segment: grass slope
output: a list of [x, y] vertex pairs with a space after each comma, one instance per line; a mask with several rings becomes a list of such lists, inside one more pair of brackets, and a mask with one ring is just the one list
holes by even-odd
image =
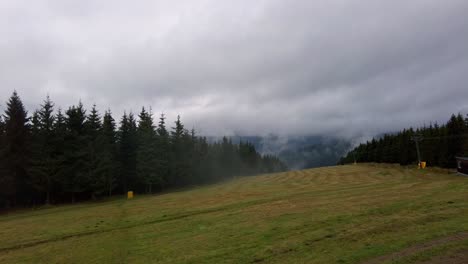
[[[468, 250], [468, 239], [449, 239], [445, 238], [468, 231], [468, 178], [436, 170], [407, 169], [396, 166], [355, 165], [332, 167], [240, 178], [227, 182], [184, 191], [155, 196], [139, 196], [131, 201], [122, 199], [99, 203], [91, 203], [20, 212], [0, 216], [0, 263], [339, 263], [380, 262], [418, 262]], [[413, 252], [404, 249], [425, 245], [432, 240], [440, 241], [433, 247], [424, 246]], [[400, 255], [394, 253], [399, 251], [406, 252]]]

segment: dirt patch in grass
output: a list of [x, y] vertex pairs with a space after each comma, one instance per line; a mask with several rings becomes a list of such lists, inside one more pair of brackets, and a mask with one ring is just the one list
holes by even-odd
[[421, 262], [417, 262], [423, 264], [444, 264], [448, 263], [453, 264], [464, 264], [468, 263], [468, 250], [462, 250], [449, 255], [442, 256], [438, 256], [434, 257], [427, 261]]
[[[400, 251], [385, 255], [363, 262], [365, 264], [378, 264], [387, 262], [416, 254], [430, 249], [436, 247], [441, 246], [445, 244], [453, 242], [458, 241], [468, 240], [468, 232], [462, 232], [456, 234], [433, 240], [412, 246], [404, 249]], [[452, 262], [442, 261], [444, 259], [439, 259], [443, 262], [440, 262], [425, 262], [426, 263], [468, 263], [466, 261], [468, 258], [468, 250], [458, 257], [458, 255], [452, 256], [456, 259], [460, 257], [461, 261], [465, 256], [465, 262]], [[445, 260], [450, 260], [450, 256], [444, 256]], [[437, 261], [437, 258], [434, 258], [434, 261]]]

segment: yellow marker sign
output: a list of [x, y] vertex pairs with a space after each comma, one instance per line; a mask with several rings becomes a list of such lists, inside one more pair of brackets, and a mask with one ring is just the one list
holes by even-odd
[[133, 197], [133, 191], [128, 191], [127, 195], [127, 199], [132, 199]]
[[426, 162], [422, 161], [420, 163], [420, 168], [423, 169], [426, 167]]

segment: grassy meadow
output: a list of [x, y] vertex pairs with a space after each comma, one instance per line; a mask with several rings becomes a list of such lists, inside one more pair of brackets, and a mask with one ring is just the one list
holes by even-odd
[[468, 250], [468, 178], [436, 169], [419, 170], [390, 165], [375, 165], [370, 164], [331, 167], [239, 178], [221, 183], [153, 196], [137, 195], [134, 200], [118, 199], [96, 203], [87, 203], [21, 211], [0, 215], [0, 263], [291, 263], [418, 263], [453, 256], [463, 258]]

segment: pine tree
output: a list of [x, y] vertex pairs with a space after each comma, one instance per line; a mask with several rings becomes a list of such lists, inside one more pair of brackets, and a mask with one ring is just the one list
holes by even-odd
[[206, 137], [202, 137], [198, 139], [197, 148], [197, 155], [199, 158], [197, 172], [200, 183], [203, 183], [211, 181], [213, 177], [211, 167], [213, 162], [210, 158], [210, 147], [207, 141]]
[[411, 152], [410, 148], [414, 148], [414, 143], [410, 145], [411, 141], [411, 136], [410, 134], [411, 132], [407, 130], [403, 130], [402, 134], [401, 135], [399, 144], [400, 146], [401, 151], [400, 156], [400, 165], [408, 165], [411, 161], [411, 156], [410, 152]]
[[94, 104], [91, 110], [89, 115], [87, 117], [85, 123], [86, 132], [88, 139], [94, 140], [95, 138], [96, 140], [99, 135], [102, 127], [101, 118], [95, 104]]
[[5, 124], [3, 120], [3, 118], [0, 114], [0, 151], [3, 147], [4, 142], [3, 142], [5, 131]]
[[128, 116], [125, 112], [121, 120], [118, 135], [119, 148], [120, 176], [121, 187], [124, 192], [132, 190], [136, 187], [136, 152], [137, 148], [136, 135], [136, 123], [132, 113], [128, 114]]
[[155, 129], [153, 123], [153, 118], [151, 112], [147, 112], [144, 107], [139, 115], [139, 120], [137, 132], [138, 139], [137, 158], [137, 177], [145, 186], [147, 193], [152, 193], [152, 189], [154, 185], [159, 185], [161, 182], [160, 175], [158, 174], [156, 164], [157, 164], [156, 143], [156, 134]]
[[[2, 149], [3, 151], [4, 145], [5, 128], [5, 124], [3, 120], [3, 118], [0, 114], [0, 156], [1, 154]], [[2, 167], [2, 162], [0, 159], [0, 171]], [[1, 174], [1, 170], [0, 172]]]
[[102, 176], [100, 173], [101, 168], [100, 167], [102, 147], [101, 143], [101, 139], [102, 127], [101, 118], [95, 104], [88, 115], [85, 122], [85, 128], [86, 130], [85, 134], [87, 145], [86, 152], [86, 162], [87, 166], [86, 168], [90, 184], [89, 188], [91, 192], [93, 199], [96, 199], [96, 196], [106, 191], [107, 187], [103, 180], [100, 176]]
[[247, 175], [251, 175], [257, 173], [260, 167], [259, 160], [260, 156], [256, 150], [255, 149], [254, 145], [248, 142], [246, 143], [242, 143], [242, 141], [239, 145], [239, 153], [241, 161], [243, 164], [243, 174]]
[[159, 120], [158, 125], [156, 131], [157, 136], [156, 139], [156, 170], [159, 173], [161, 181], [161, 188], [172, 182], [169, 178], [170, 176], [169, 172], [170, 168], [170, 160], [171, 152], [170, 147], [169, 134], [166, 128], [165, 123], [165, 118], [164, 114], [161, 114]]
[[233, 145], [231, 140], [226, 137], [222, 138], [221, 148], [220, 165], [222, 166], [225, 176], [228, 177], [234, 176], [236, 173], [235, 168], [236, 164], [233, 163], [238, 159], [236, 159], [237, 153], [236, 153]]
[[185, 138], [188, 133], [184, 127], [180, 119], [180, 115], [175, 122], [175, 127], [172, 128], [170, 141], [172, 150], [171, 167], [171, 174], [174, 184], [181, 186], [187, 184], [188, 180], [189, 170], [189, 166], [187, 158], [186, 145], [185, 146], [186, 141]]
[[468, 114], [467, 114], [464, 121], [465, 131], [463, 135], [463, 143], [462, 152], [462, 156], [467, 157], [468, 155], [468, 122]]
[[200, 166], [203, 159], [203, 155], [205, 154], [201, 152], [200, 143], [200, 142], [196, 134], [195, 128], [193, 128], [190, 132], [189, 144], [190, 150], [189, 156], [190, 166], [190, 171], [191, 183], [195, 184], [203, 182], [202, 178], [204, 177], [200, 174]]
[[72, 202], [75, 202], [76, 195], [89, 190], [90, 181], [87, 160], [87, 148], [86, 127], [85, 123], [86, 119], [86, 112], [81, 102], [76, 106], [70, 107], [66, 112], [66, 124], [67, 130], [65, 140], [65, 157], [66, 175], [63, 188], [66, 192], [70, 193]]
[[55, 116], [55, 120], [54, 124], [53, 129], [55, 136], [53, 142], [54, 155], [55, 173], [54, 179], [56, 183], [56, 192], [62, 194], [64, 191], [63, 187], [66, 185], [68, 176], [67, 173], [67, 147], [65, 146], [68, 132], [67, 127], [66, 119], [62, 112], [63, 111], [59, 108]]
[[28, 120], [27, 113], [21, 100], [16, 91], [14, 91], [8, 102], [4, 117], [5, 122], [4, 141], [0, 154], [2, 165], [0, 176], [0, 191], [1, 199], [6, 207], [14, 205], [18, 202], [26, 203], [30, 198], [27, 192], [31, 189], [27, 186], [29, 155], [29, 142], [30, 132], [27, 124]]
[[33, 136], [32, 151], [33, 158], [31, 164], [30, 174], [31, 174], [30, 180], [34, 188], [38, 191], [45, 194], [45, 203], [49, 205], [53, 186], [53, 185], [59, 172], [59, 167], [55, 145], [56, 135], [54, 127], [55, 125], [55, 117], [53, 114], [53, 109], [54, 105], [48, 96], [47, 97], [40, 109], [33, 114], [33, 127], [32, 132]]
[[99, 194], [102, 193], [107, 192], [108, 196], [112, 196], [112, 192], [116, 185], [116, 180], [115, 176], [117, 172], [117, 162], [116, 129], [115, 121], [112, 116], [110, 110], [105, 112], [103, 119], [102, 131], [99, 137], [98, 144], [102, 150], [99, 152], [98, 163], [98, 170], [94, 173], [96, 173], [95, 178], [97, 179], [96, 183], [99, 183], [95, 187]]
[[450, 119], [447, 123], [447, 146], [449, 165], [451, 167], [456, 167], [456, 161], [455, 156], [461, 156], [463, 153], [464, 136], [466, 128], [465, 127], [465, 121], [462, 115], [458, 114], [459, 115], [452, 115]]

